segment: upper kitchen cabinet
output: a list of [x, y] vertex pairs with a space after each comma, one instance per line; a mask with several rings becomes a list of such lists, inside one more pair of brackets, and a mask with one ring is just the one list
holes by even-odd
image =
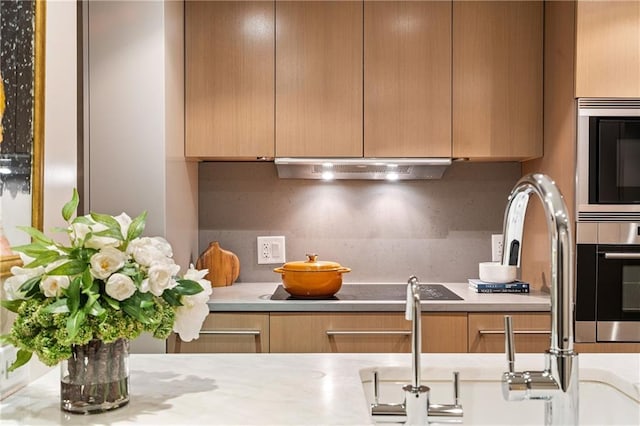
[[524, 160], [542, 156], [543, 102], [543, 1], [480, 2], [470, 1], [454, 1], [453, 6], [453, 156], [481, 160]]
[[451, 26], [452, 2], [412, 2], [370, 1], [364, 2], [364, 156], [369, 157], [451, 157]]
[[276, 157], [361, 157], [363, 153], [363, 100], [362, 96], [363, 50], [363, 6], [361, 1], [329, 1], [325, 2], [287, 1], [276, 1], [276, 90], [275, 115]]
[[577, 2], [576, 21], [576, 97], [640, 97], [640, 1], [581, 1]]
[[261, 1], [187, 1], [185, 8], [185, 98], [186, 156], [204, 159], [251, 159], [274, 156], [274, 3]]

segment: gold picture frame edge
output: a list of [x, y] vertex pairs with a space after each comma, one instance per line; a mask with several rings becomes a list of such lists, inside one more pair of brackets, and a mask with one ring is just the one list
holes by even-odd
[[[34, 35], [34, 91], [33, 142], [32, 175], [32, 195], [31, 226], [42, 231], [43, 227], [43, 212], [44, 150], [44, 123], [45, 57], [46, 11], [46, 0], [35, 0]], [[0, 256], [0, 279], [10, 275], [11, 267], [16, 266], [22, 266], [22, 261], [19, 255]]]
[[22, 262], [19, 255], [13, 255], [9, 256], [2, 256], [0, 263], [0, 278], [3, 278], [7, 276], [11, 275], [10, 271], [13, 266], [22, 266]]
[[45, 54], [46, 14], [46, 0], [35, 0], [34, 61], [34, 113], [33, 156], [32, 163], [33, 167], [32, 176], [32, 205], [31, 226], [42, 231], [43, 229], [43, 211], [44, 151], [44, 132], [45, 70], [45, 62], [46, 58]]

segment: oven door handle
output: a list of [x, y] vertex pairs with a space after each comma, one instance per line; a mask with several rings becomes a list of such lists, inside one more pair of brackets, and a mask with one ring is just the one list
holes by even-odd
[[619, 253], [605, 252], [604, 255], [605, 259], [636, 259], [640, 260], [640, 253], [627, 252], [625, 253]]

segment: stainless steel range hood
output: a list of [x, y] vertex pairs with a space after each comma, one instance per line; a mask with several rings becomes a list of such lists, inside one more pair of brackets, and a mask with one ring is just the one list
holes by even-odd
[[329, 180], [340, 179], [363, 180], [413, 180], [440, 179], [446, 169], [452, 162], [451, 158], [276, 158], [275, 161], [279, 178], [302, 179], [318, 179]]

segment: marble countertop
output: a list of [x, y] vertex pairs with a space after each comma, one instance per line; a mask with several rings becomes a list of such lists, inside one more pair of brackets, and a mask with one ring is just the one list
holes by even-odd
[[[111, 412], [86, 416], [63, 413], [59, 407], [59, 368], [55, 368], [19, 391], [0, 402], [0, 424], [5, 425], [138, 425], [243, 424], [248, 425], [269, 424], [276, 425], [329, 424], [359, 425], [372, 423], [362, 385], [360, 370], [373, 367], [409, 367], [411, 354], [166, 354], [144, 355], [133, 354], [130, 358], [130, 404]], [[640, 354], [580, 354], [580, 370], [598, 369], [607, 381], [619, 384], [628, 395], [640, 402]], [[463, 377], [465, 368], [477, 368], [498, 379], [505, 366], [504, 354], [423, 354], [421, 360], [423, 369], [436, 366], [447, 371], [460, 370]], [[518, 354], [518, 369], [542, 369], [543, 354]], [[461, 394], [461, 403], [473, 410], [471, 402]], [[423, 378], [423, 383], [430, 384], [427, 373]], [[502, 399], [498, 391], [494, 398]]]
[[[388, 311], [405, 311], [405, 300], [390, 301], [362, 300], [269, 300], [280, 283], [264, 283], [238, 283], [225, 287], [214, 287], [209, 306], [211, 311], [226, 312], [232, 311], [239, 312], [259, 311], [263, 312], [322, 311], [326, 312], [337, 311], [375, 311], [379, 312]], [[469, 289], [467, 283], [440, 283], [464, 299], [449, 301], [422, 301], [421, 306], [423, 312], [499, 312], [503, 311], [518, 312], [541, 312], [550, 310], [550, 300], [549, 295], [533, 289], [530, 294], [495, 294], [477, 293]]]

